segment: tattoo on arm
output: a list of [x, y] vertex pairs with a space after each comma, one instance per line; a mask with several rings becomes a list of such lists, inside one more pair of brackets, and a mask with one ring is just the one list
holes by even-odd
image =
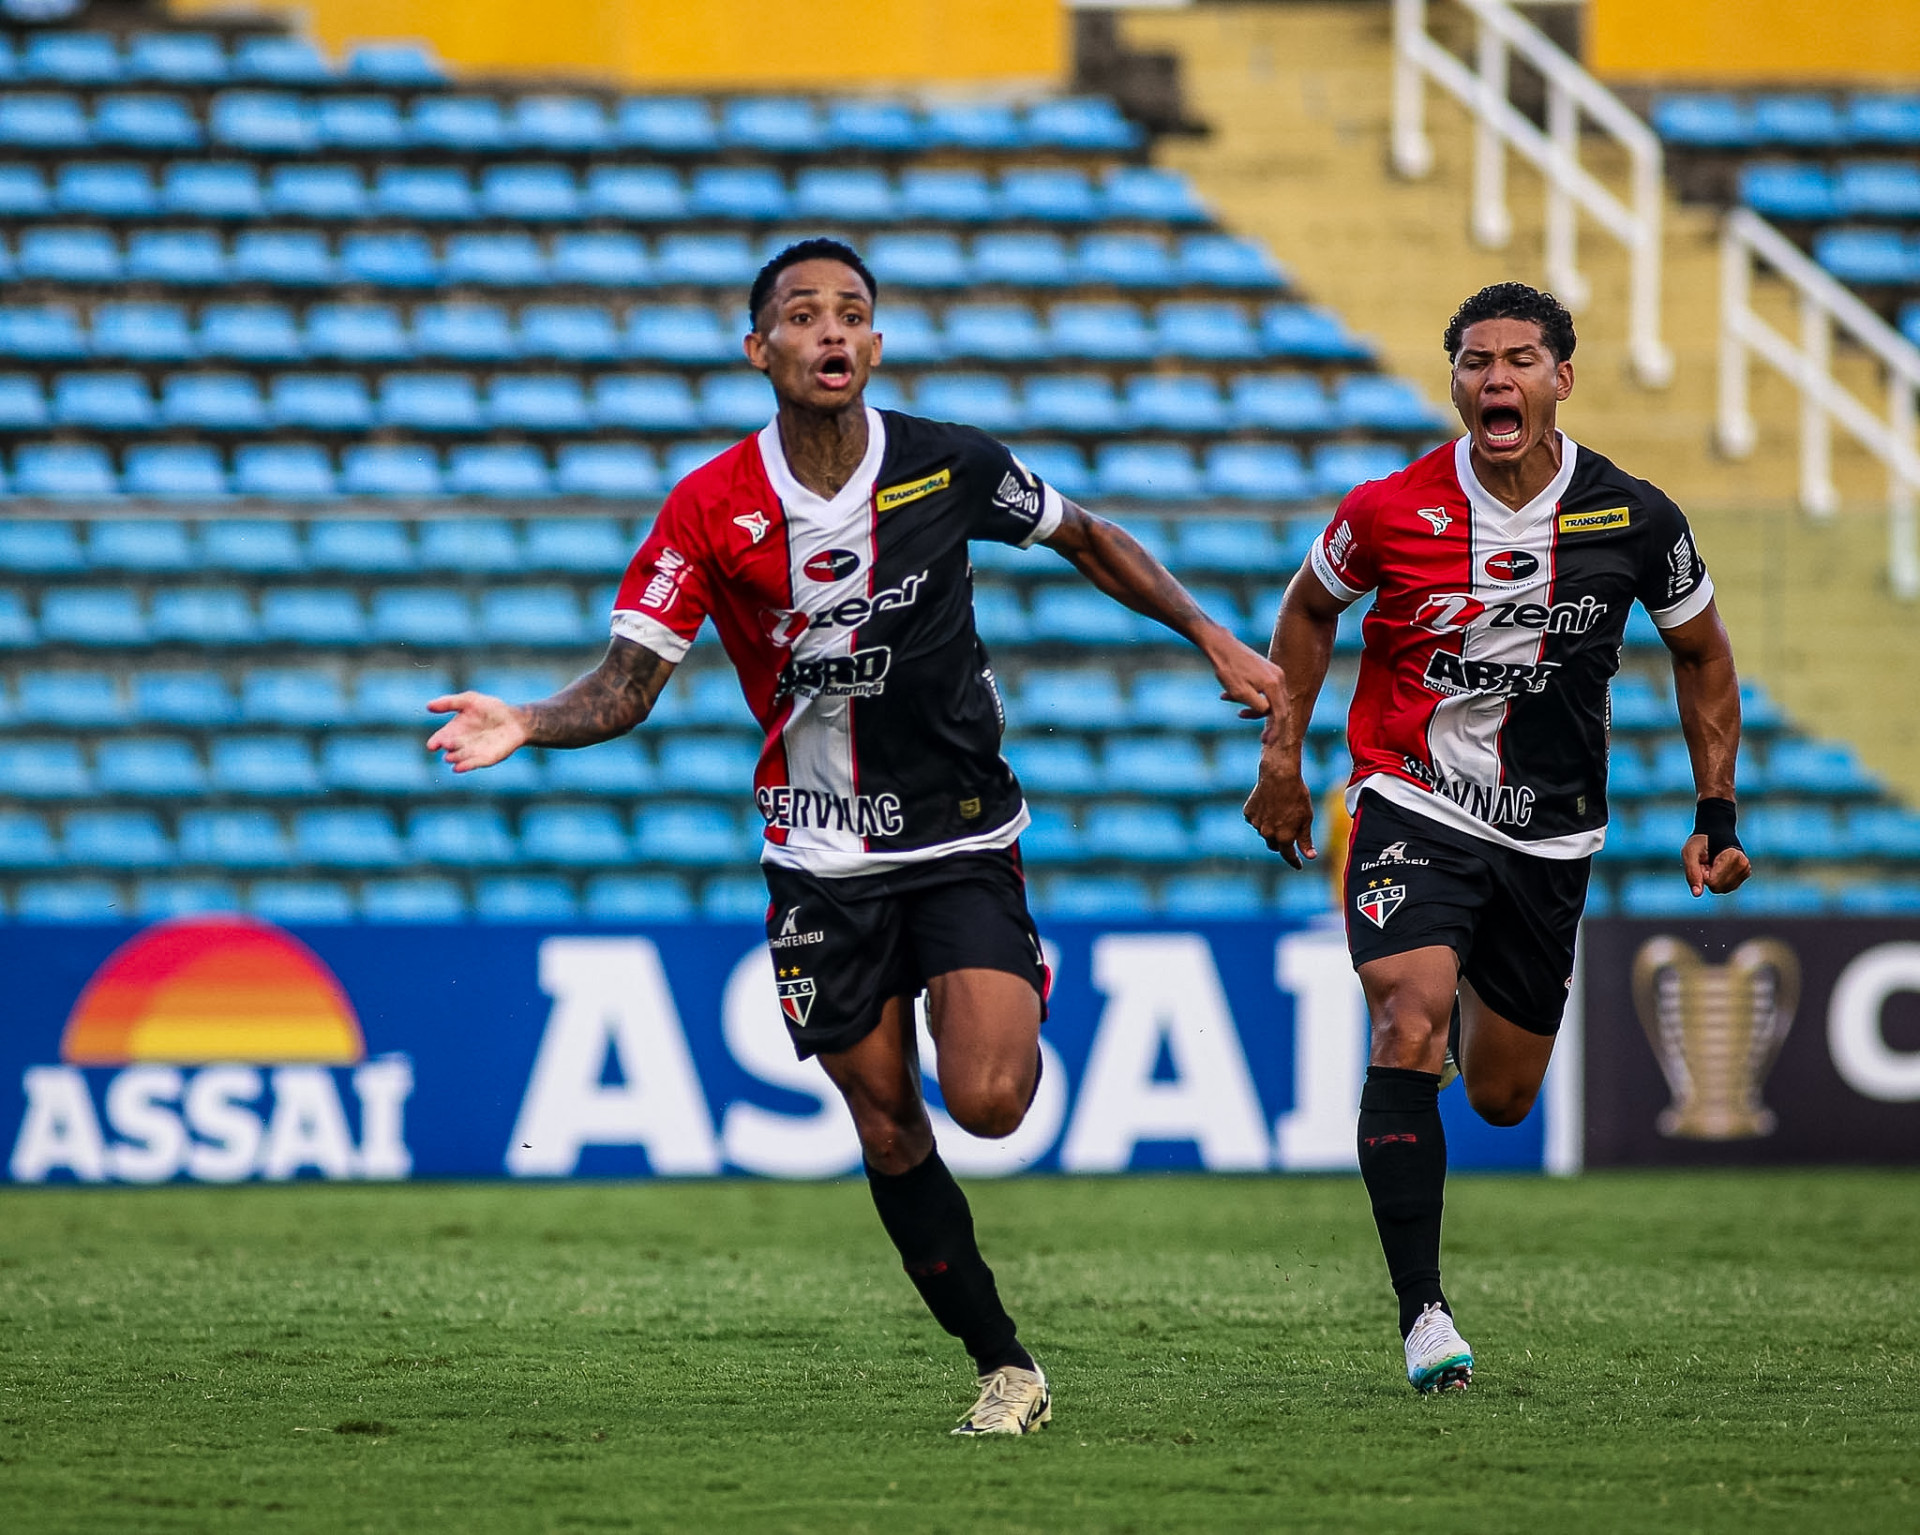
[[626, 734], [646, 718], [675, 666], [649, 649], [623, 637], [614, 637], [600, 665], [548, 698], [524, 707], [530, 745], [567, 748], [594, 744]]

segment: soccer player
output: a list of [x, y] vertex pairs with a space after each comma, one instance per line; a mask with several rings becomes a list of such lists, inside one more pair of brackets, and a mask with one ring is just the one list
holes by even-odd
[[1004, 1138], [1021, 1124], [1038, 1084], [1047, 972], [1027, 903], [1017, 840], [1029, 819], [1018, 783], [999, 751], [1004, 717], [994, 674], [973, 623], [968, 540], [1049, 545], [1098, 588], [1191, 641], [1209, 661], [1225, 697], [1276, 729], [1287, 705], [1280, 672], [1211, 619], [1131, 536], [1059, 496], [999, 443], [976, 430], [868, 408], [862, 394], [883, 347], [873, 322], [877, 285], [856, 251], [834, 240], [806, 239], [768, 261], [750, 290], [746, 359], [771, 380], [778, 411], [768, 426], [684, 478], [672, 491], [619, 589], [609, 648], [598, 668], [544, 701], [517, 706], [471, 691], [434, 700], [432, 710], [455, 715], [428, 740], [459, 773], [495, 765], [523, 745], [577, 748], [624, 734], [642, 721], [709, 616], [766, 738], [753, 785], [766, 828], [761, 860], [771, 896], [767, 922], [781, 1008], [798, 1055], [817, 1057], [853, 1115], [878, 1216], [930, 1312], [973, 1356], [980, 1396], [955, 1433], [1026, 1433], [1049, 1419], [1047, 1379], [1021, 1342], [977, 1247], [968, 1202], [936, 1150], [920, 1087], [913, 1002], [924, 989], [946, 1110], [972, 1134]]
[[1572, 317], [1550, 294], [1504, 282], [1467, 298], [1445, 329], [1454, 403], [1467, 432], [1390, 477], [1348, 494], [1283, 598], [1270, 653], [1287, 678], [1292, 708], [1268, 734], [1246, 818], [1296, 869], [1316, 855], [1299, 750], [1344, 608], [1374, 593], [1348, 731], [1354, 765], [1346, 802], [1354, 817], [1344, 889], [1349, 946], [1372, 1016], [1371, 1048], [1357, 1126], [1359, 1163], [1398, 1302], [1407, 1378], [1421, 1392], [1467, 1386], [1474, 1356], [1457, 1331], [1439, 1278], [1445, 1147], [1437, 1093], [1458, 1072], [1474, 1110], [1493, 1125], [1517, 1125], [1534, 1104], [1564, 1011], [1592, 857], [1605, 838], [1609, 692], [1632, 602], [1646, 605], [1668, 649], [1698, 800], [1695, 829], [1678, 854], [1692, 894], [1732, 892], [1751, 872], [1735, 832], [1734, 775], [1741, 712], [1732, 651], [1685, 517], [1666, 495], [1565, 436], [1555, 418], [1574, 386]]

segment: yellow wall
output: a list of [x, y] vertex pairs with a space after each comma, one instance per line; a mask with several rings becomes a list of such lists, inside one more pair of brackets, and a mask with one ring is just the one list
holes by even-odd
[[[536, 0], [261, 0], [264, 6], [294, 12], [318, 42], [335, 54], [357, 41], [386, 38], [423, 38], [459, 70], [566, 75], [645, 86], [905, 86], [953, 84], [1060, 84], [1068, 66], [1067, 20], [1059, 0], [705, 0]], [[232, 10], [232, 0], [174, 0], [178, 14]]]
[[1838, 4], [1801, 0], [1589, 0], [1585, 8], [1587, 64], [1597, 74], [1611, 79], [1775, 83], [1899, 82], [1920, 79], [1920, 0], [1845, 0]]

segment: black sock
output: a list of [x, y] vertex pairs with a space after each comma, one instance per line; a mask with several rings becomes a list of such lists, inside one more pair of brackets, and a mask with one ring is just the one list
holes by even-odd
[[1015, 1324], [1000, 1302], [992, 1274], [978, 1250], [968, 1201], [935, 1149], [920, 1165], [900, 1175], [882, 1174], [868, 1164], [866, 1171], [874, 1203], [887, 1233], [902, 1256], [904, 1268], [936, 1321], [967, 1348], [982, 1376], [1005, 1366], [1034, 1369], [1032, 1358], [1017, 1340]]
[[1401, 1331], [1404, 1338], [1426, 1305], [1437, 1302], [1450, 1311], [1440, 1285], [1440, 1239], [1446, 1166], [1444, 1131], [1437, 1104], [1439, 1075], [1406, 1069], [1370, 1066], [1363, 1089], [1358, 1128], [1359, 1162], [1399, 1306]]

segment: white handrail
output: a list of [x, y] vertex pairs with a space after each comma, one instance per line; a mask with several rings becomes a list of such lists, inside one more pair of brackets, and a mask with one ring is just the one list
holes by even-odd
[[[1504, 247], [1512, 231], [1505, 190], [1506, 153], [1516, 151], [1540, 170], [1547, 183], [1546, 282], [1576, 310], [1591, 296], [1576, 259], [1577, 212], [1584, 211], [1628, 248], [1630, 256], [1629, 343], [1634, 373], [1647, 387], [1664, 387], [1672, 378], [1673, 360], [1661, 337], [1663, 154], [1657, 137], [1642, 119], [1503, 0], [1455, 0], [1477, 21], [1476, 65], [1471, 67], [1429, 35], [1425, 0], [1394, 0], [1395, 79], [1392, 139], [1395, 168], [1412, 179], [1430, 172], [1434, 155], [1425, 128], [1425, 80], [1430, 77], [1475, 115], [1476, 141], [1472, 227], [1477, 241], [1492, 248]], [[1630, 201], [1624, 201], [1579, 164], [1580, 125], [1583, 115], [1620, 143], [1630, 158]], [[1547, 129], [1544, 133], [1507, 100], [1508, 60], [1516, 53], [1541, 73], [1547, 84]]]
[[[1758, 355], [1794, 384], [1800, 395], [1800, 500], [1804, 510], [1817, 517], [1832, 516], [1840, 502], [1832, 477], [1831, 430], [1835, 421], [1887, 467], [1889, 478], [1889, 570], [1892, 589], [1902, 598], [1920, 597], [1920, 540], [1916, 539], [1915, 499], [1920, 490], [1920, 453], [1915, 446], [1916, 398], [1920, 393], [1920, 351], [1764, 220], [1745, 208], [1728, 214], [1722, 236], [1718, 438], [1729, 457], [1747, 457], [1757, 442], [1757, 430], [1749, 408], [1749, 353]], [[1887, 399], [1884, 417], [1834, 378], [1830, 363], [1835, 328], [1878, 360], [1886, 376]], [[1750, 303], [1755, 268], [1768, 268], [1788, 283], [1796, 295], [1801, 335], [1797, 345], [1757, 314]]]

